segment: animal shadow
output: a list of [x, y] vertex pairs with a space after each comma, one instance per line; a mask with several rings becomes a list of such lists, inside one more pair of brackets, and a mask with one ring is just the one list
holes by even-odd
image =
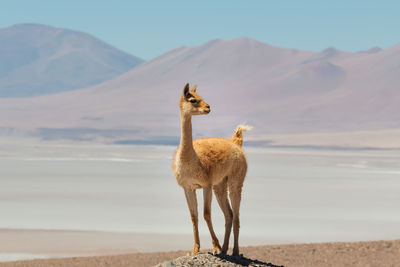
[[[216, 254], [214, 256], [226, 261], [244, 266], [255, 267], [262, 267], [266, 266], [271, 267], [285, 267], [282, 265], [275, 265], [271, 263], [264, 262], [254, 259], [255, 260], [248, 258], [244, 257], [242, 254], [239, 256], [233, 256], [221, 254]], [[210, 253], [208, 254], [212, 254], [213, 255], [214, 254]]]

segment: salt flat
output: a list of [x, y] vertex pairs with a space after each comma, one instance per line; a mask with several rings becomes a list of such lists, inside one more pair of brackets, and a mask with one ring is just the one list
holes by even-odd
[[[72, 242], [65, 242], [65, 248], [58, 243], [56, 253], [44, 245], [39, 250], [31, 249], [37, 240], [68, 240], [74, 236], [93, 251], [85, 254], [124, 251], [158, 251], [190, 248], [192, 229], [182, 189], [176, 183], [169, 166], [175, 147], [163, 146], [129, 146], [86, 143], [46, 142], [34, 140], [1, 140], [0, 145], [0, 229], [0, 239], [17, 237], [24, 233], [32, 238], [18, 244], [2, 243], [0, 253], [11, 255], [26, 254], [67, 256], [79, 254], [70, 250]], [[249, 170], [244, 186], [241, 210], [241, 236], [243, 245], [335, 241], [386, 240], [399, 238], [400, 215], [397, 210], [400, 203], [400, 150], [377, 151], [277, 149], [246, 147], [249, 164]], [[223, 236], [224, 222], [222, 214], [214, 200], [213, 213], [214, 227], [219, 237]], [[202, 246], [206, 248], [211, 246], [206, 225], [201, 219]], [[180, 237], [172, 249], [167, 242], [172, 236]], [[114, 241], [106, 242], [107, 238]]]

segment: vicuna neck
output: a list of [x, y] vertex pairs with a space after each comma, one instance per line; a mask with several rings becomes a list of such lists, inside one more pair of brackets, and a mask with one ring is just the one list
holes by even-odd
[[179, 148], [182, 155], [191, 155], [194, 151], [193, 147], [192, 132], [192, 128], [191, 117], [193, 116], [184, 114], [181, 110], [181, 135]]

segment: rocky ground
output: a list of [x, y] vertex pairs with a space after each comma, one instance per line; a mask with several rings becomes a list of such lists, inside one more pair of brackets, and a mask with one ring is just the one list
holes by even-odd
[[242, 266], [261, 267], [265, 266], [276, 267], [280, 267], [273, 264], [247, 258], [242, 255], [236, 257], [227, 255], [213, 255], [210, 253], [202, 253], [202, 254], [190, 256], [190, 255], [180, 257], [173, 260], [158, 264], [154, 267], [163, 267], [186, 266], [193, 266], [216, 267], [238, 267]]
[[58, 259], [37, 260], [12, 262], [8, 263], [1, 263], [0, 267], [5, 267], [18, 266], [25, 267], [70, 266], [89, 267], [94, 266], [98, 267], [111, 266], [129, 266], [133, 267], [154, 266], [166, 267], [179, 266], [211, 266], [215, 267], [232, 266], [273, 266], [316, 267], [334, 266], [373, 267], [400, 266], [400, 240], [393, 241], [356, 242], [346, 243], [329, 243], [307, 244], [276, 245], [270, 246], [244, 247], [240, 249], [245, 257], [238, 258], [227, 256], [214, 256], [205, 252], [199, 255], [193, 256], [183, 256], [187, 253], [183, 251], [172, 252], [152, 253], [137, 253], [124, 255], [91, 257], [82, 257]]

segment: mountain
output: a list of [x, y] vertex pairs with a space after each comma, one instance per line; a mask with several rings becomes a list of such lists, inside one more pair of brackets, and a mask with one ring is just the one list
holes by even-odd
[[214, 40], [197, 47], [180, 47], [144, 63], [114, 79], [89, 88], [47, 96], [43, 96], [27, 99], [0, 99], [0, 125], [5, 129], [30, 129], [40, 136], [90, 139], [98, 136], [114, 139], [141, 139], [176, 140], [179, 135], [179, 118], [178, 101], [185, 83], [198, 84], [198, 93], [212, 106], [210, 115], [194, 117], [194, 137], [205, 135], [230, 136], [237, 124], [245, 122], [256, 127], [251, 135], [265, 136], [270, 133], [293, 133], [368, 130], [400, 128], [400, 96], [398, 87], [400, 74], [400, 44], [388, 49], [350, 53], [331, 48], [318, 52], [274, 47], [248, 38], [240, 38], [232, 40]]
[[0, 29], [0, 97], [26, 97], [57, 93], [92, 86], [113, 78], [139, 65], [144, 60], [123, 52], [88, 34], [75, 31], [36, 24], [19, 24], [8, 28]]

